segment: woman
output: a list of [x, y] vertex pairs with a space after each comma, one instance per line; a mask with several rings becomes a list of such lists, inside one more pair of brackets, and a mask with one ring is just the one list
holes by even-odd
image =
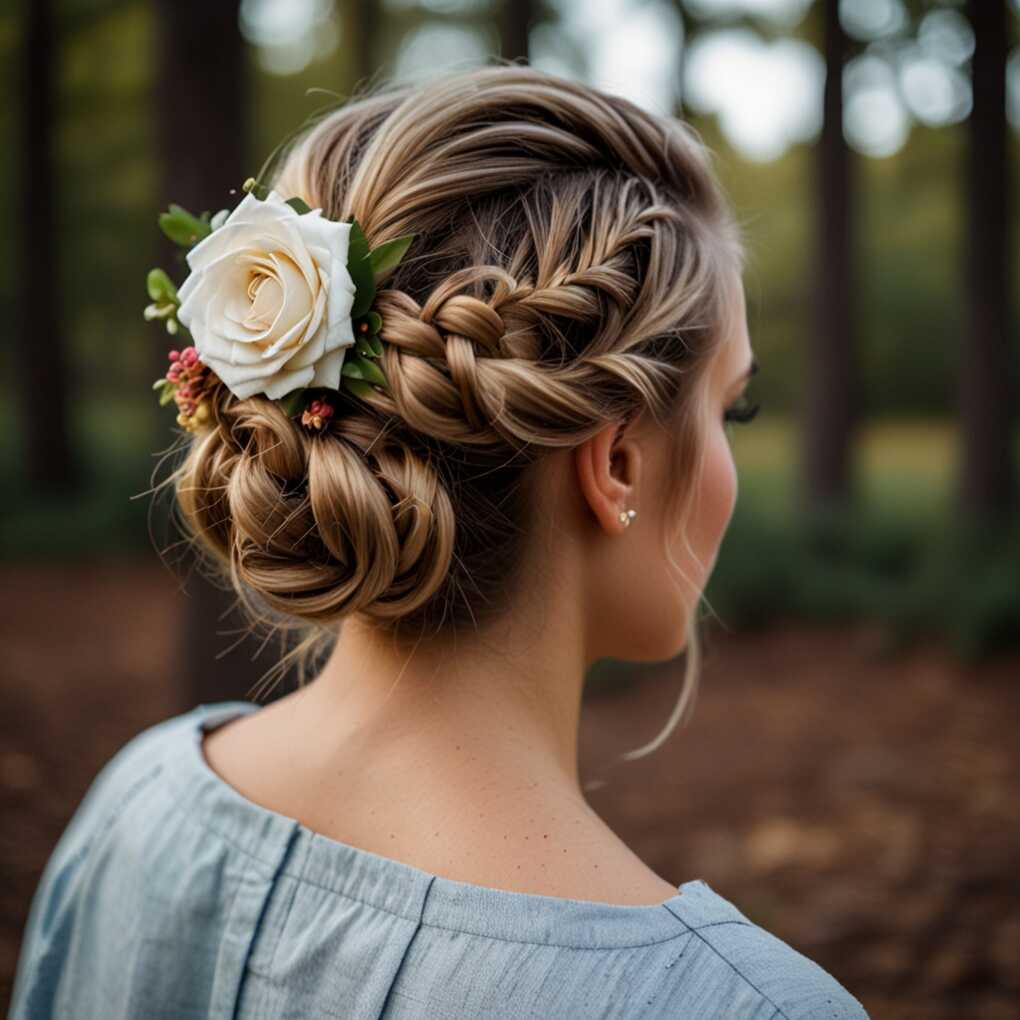
[[[334, 109], [293, 140], [270, 194], [250, 197], [188, 254], [189, 280], [154, 310], [191, 328], [196, 347], [173, 353], [168, 381], [191, 439], [173, 477], [183, 521], [257, 617], [304, 632], [298, 663], [322, 662], [312, 681], [265, 707], [246, 701], [204, 705], [140, 733], [100, 773], [49, 861], [26, 928], [12, 1017], [453, 1017], [862, 1018], [865, 1011], [830, 975], [748, 919], [700, 880], [675, 885], [648, 868], [586, 804], [577, 769], [582, 680], [599, 657], [658, 662], [688, 650], [684, 690], [660, 744], [688, 704], [696, 674], [696, 611], [733, 509], [737, 485], [726, 425], [754, 417], [744, 392], [755, 364], [746, 326], [740, 236], [695, 133], [611, 95], [525, 67], [501, 65], [446, 75], [416, 87], [385, 88]], [[366, 305], [360, 231], [379, 259], [371, 314]]]

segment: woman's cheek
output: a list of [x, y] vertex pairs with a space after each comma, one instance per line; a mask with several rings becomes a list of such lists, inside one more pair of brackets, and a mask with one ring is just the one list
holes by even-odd
[[725, 493], [726, 509], [724, 531], [731, 518], [736, 505], [739, 481], [735, 462], [728, 439], [725, 444], [725, 456], [726, 472]]
[[721, 438], [721, 449], [718, 461], [718, 491], [717, 498], [719, 510], [719, 533], [716, 541], [720, 544], [731, 519], [736, 503], [738, 487], [738, 477], [730, 443], [724, 427], [720, 430]]
[[737, 486], [736, 470], [725, 427], [721, 424], [712, 430], [712, 437], [706, 455], [704, 474], [698, 508], [698, 519], [696, 531], [698, 538], [697, 552], [700, 560], [710, 573], [735, 506]]

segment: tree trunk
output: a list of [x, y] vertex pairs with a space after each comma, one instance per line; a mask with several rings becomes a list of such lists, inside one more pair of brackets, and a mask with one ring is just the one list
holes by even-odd
[[81, 482], [69, 439], [67, 357], [59, 286], [54, 285], [59, 257], [56, 209], [58, 190], [52, 139], [56, 120], [54, 57], [58, 43], [50, 0], [25, 0], [25, 38], [21, 79], [23, 91], [22, 158], [22, 201], [18, 203], [22, 271], [20, 275], [17, 326], [21, 377], [17, 387], [22, 425], [25, 476], [32, 491], [71, 493]]
[[529, 33], [536, 14], [534, 0], [503, 0], [500, 11], [499, 29], [500, 35], [500, 56], [507, 60], [521, 60], [526, 62], [529, 57]]
[[1015, 365], [1009, 343], [1011, 320], [1007, 277], [1008, 263], [1009, 187], [1006, 108], [1007, 11], [1004, 1], [970, 0], [967, 7], [976, 42], [972, 65], [973, 106], [968, 126], [965, 264], [966, 299], [963, 342], [960, 353], [959, 391], [962, 446], [958, 498], [961, 517], [979, 526], [1004, 521], [1016, 508], [1016, 482], [1012, 446]]
[[[160, 186], [159, 211], [174, 202], [197, 214], [236, 206], [243, 197], [240, 185], [259, 170], [251, 163], [247, 116], [248, 89], [247, 54], [238, 31], [238, 2], [209, 3], [205, 0], [157, 0], [158, 77], [153, 114], [160, 126], [161, 164], [165, 172]], [[232, 634], [243, 622], [231, 609], [234, 597], [205, 580], [189, 552], [185, 560], [185, 606], [179, 667], [181, 707], [186, 710], [200, 703], [248, 697], [249, 690], [258, 677], [250, 662], [254, 643], [248, 638], [217, 662], [215, 656], [235, 643]], [[164, 266], [179, 286], [188, 274], [183, 250], [163, 239], [156, 263]], [[166, 371], [168, 349], [182, 344], [164, 333], [153, 353], [157, 376]], [[163, 430], [176, 428], [170, 408], [159, 409]]]
[[814, 322], [807, 341], [806, 404], [803, 439], [804, 461], [801, 499], [807, 512], [845, 509], [852, 497], [852, 432], [857, 390], [852, 297], [854, 286], [852, 234], [852, 200], [850, 155], [844, 138], [842, 84], [847, 42], [838, 18], [838, 0], [824, 0], [824, 43], [826, 70], [823, 131], [817, 147], [818, 211], [814, 289]]
[[380, 8], [381, 0], [357, 0], [346, 8], [346, 24], [352, 26], [355, 39], [355, 50], [357, 57], [355, 68], [355, 80], [350, 87], [363, 89], [372, 82], [380, 72], [379, 63], [379, 44], [381, 23]]

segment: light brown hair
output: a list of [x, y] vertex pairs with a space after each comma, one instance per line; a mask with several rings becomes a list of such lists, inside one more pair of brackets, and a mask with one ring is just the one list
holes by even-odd
[[[225, 572], [252, 619], [302, 638], [284, 660], [296, 657], [302, 684], [310, 660], [329, 647], [344, 616], [358, 612], [407, 644], [467, 626], [474, 628], [507, 611], [533, 510], [529, 467], [550, 449], [573, 447], [611, 423], [646, 413], [669, 425], [676, 476], [666, 519], [685, 520], [700, 477], [705, 372], [726, 330], [744, 257], [739, 232], [714, 178], [708, 151], [688, 124], [643, 111], [627, 100], [526, 66], [497, 64], [439, 76], [417, 85], [380, 84], [326, 114], [294, 140], [272, 185], [283, 198], [298, 196], [332, 220], [356, 217], [372, 247], [409, 232], [416, 237], [400, 265], [379, 285], [375, 307], [382, 316], [383, 366], [391, 392], [342, 399], [327, 435], [312, 434], [263, 396], [239, 400], [222, 390], [214, 408], [214, 426], [192, 439], [172, 477], [184, 526]], [[684, 692], [667, 734], [693, 693], [697, 670], [696, 614], [692, 614]]]

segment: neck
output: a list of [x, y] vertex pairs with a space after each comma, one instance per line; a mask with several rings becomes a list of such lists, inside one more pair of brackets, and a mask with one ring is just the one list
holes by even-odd
[[295, 711], [306, 711], [307, 732], [339, 749], [367, 754], [398, 774], [424, 770], [434, 782], [458, 793], [518, 797], [534, 803], [537, 795], [582, 797], [578, 775], [578, 731], [586, 663], [579, 614], [572, 616], [569, 600], [560, 600], [556, 611], [508, 614], [496, 627], [442, 644], [422, 642], [408, 652], [396, 648], [359, 618], [347, 619], [329, 659], [315, 679], [296, 695]]

